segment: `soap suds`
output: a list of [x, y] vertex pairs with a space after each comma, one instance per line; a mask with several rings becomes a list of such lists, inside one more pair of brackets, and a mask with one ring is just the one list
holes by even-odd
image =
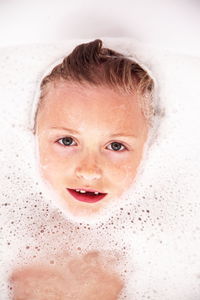
[[106, 255], [119, 259], [116, 268], [127, 284], [120, 299], [135, 300], [150, 299], [154, 300], [189, 299], [196, 300], [200, 299], [200, 253], [200, 225], [199, 216], [200, 144], [199, 131], [200, 91], [199, 78], [200, 58], [169, 53], [147, 48], [143, 45], [136, 47], [133, 40], [106, 39], [106, 46], [134, 56], [150, 69], [158, 84], [159, 101], [165, 112], [150, 147], [145, 154], [145, 159], [133, 188], [117, 203], [116, 207], [110, 208], [108, 215], [97, 223], [73, 222], [66, 218], [62, 212], [53, 205], [53, 199], [47, 194], [40, 180], [35, 163], [35, 140], [30, 128], [30, 112], [37, 85], [50, 63], [65, 55], [76, 45], [84, 41], [74, 41], [56, 45], [24, 46], [1, 49], [0, 76], [1, 103], [0, 134], [1, 173], [0, 178], [1, 185], [0, 220], [0, 257], [1, 263], [0, 300], [7, 300], [9, 292], [8, 280], [11, 270], [20, 265], [24, 265], [42, 260], [50, 265], [60, 263], [59, 257], [55, 258], [58, 253], [65, 251], [70, 255], [84, 254], [91, 250], [105, 251]]

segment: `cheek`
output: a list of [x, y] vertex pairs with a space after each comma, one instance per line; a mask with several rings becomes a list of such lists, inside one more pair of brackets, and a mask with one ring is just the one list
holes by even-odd
[[46, 142], [40, 143], [39, 150], [39, 155], [40, 167], [41, 173], [43, 178], [48, 181], [51, 185], [57, 188], [67, 184], [65, 183], [74, 178], [74, 176], [76, 167], [80, 164], [80, 153], [78, 152], [72, 147], [67, 148], [61, 147], [56, 144]]
[[61, 182], [64, 175], [68, 173], [69, 167], [69, 161], [60, 157], [49, 147], [41, 147], [39, 153], [39, 167], [42, 175], [44, 179], [46, 179], [49, 183], [53, 184]]
[[116, 184], [119, 184], [120, 182], [120, 186], [125, 189], [131, 185], [135, 177], [139, 166], [141, 161], [142, 156], [142, 152], [140, 151], [136, 151], [125, 157], [127, 158], [119, 161], [112, 165], [114, 166], [113, 171], [113, 177], [111, 177], [115, 180]]
[[124, 164], [124, 165], [119, 167], [117, 172], [116, 175], [115, 180], [116, 178], [116, 183], [119, 184], [119, 182], [121, 186], [127, 187], [132, 182], [134, 178], [136, 173], [136, 169], [135, 167], [128, 164]]

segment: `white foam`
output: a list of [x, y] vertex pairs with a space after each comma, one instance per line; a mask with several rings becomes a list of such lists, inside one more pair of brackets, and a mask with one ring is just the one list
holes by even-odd
[[151, 299], [155, 300], [188, 299], [196, 300], [200, 299], [200, 253], [200, 224], [199, 217], [200, 143], [199, 132], [200, 91], [199, 78], [200, 58], [181, 55], [139, 45], [134, 40], [120, 39], [104, 39], [106, 46], [131, 55], [141, 62], [154, 76], [158, 84], [157, 91], [161, 105], [165, 110], [156, 138], [146, 153], [141, 170], [133, 187], [118, 203], [116, 208], [109, 211], [107, 218], [95, 225], [70, 221], [52, 205], [40, 180], [35, 163], [35, 140], [31, 131], [30, 118], [32, 104], [37, 86], [47, 67], [72, 50], [74, 46], [84, 41], [69, 41], [61, 44], [21, 46], [1, 49], [0, 76], [1, 105], [0, 132], [1, 173], [0, 178], [1, 185], [0, 234], [0, 257], [1, 265], [0, 300], [8, 300], [7, 278], [14, 267], [20, 264], [43, 259], [48, 262], [63, 248], [69, 253], [84, 253], [90, 250], [99, 249], [111, 255], [116, 252], [121, 253], [123, 259], [117, 268], [126, 280], [126, 287], [120, 299], [136, 300]]

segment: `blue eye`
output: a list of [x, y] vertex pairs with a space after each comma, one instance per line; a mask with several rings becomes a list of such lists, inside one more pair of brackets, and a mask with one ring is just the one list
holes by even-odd
[[57, 141], [57, 142], [62, 145], [65, 146], [71, 146], [74, 141], [73, 140], [71, 137], [65, 137], [60, 139]]
[[118, 142], [113, 142], [108, 146], [111, 146], [111, 149], [108, 150], [110, 150], [119, 151], [117, 152], [127, 149], [124, 145]]

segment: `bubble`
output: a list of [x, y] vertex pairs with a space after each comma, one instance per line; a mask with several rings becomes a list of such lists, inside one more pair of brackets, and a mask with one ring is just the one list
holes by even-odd
[[[70, 255], [86, 253], [97, 249], [104, 254], [119, 252], [118, 271], [127, 285], [120, 299], [136, 300], [147, 299], [157, 300], [178, 299], [200, 299], [198, 275], [200, 270], [199, 259], [200, 240], [199, 235], [199, 178], [199, 136], [197, 128], [199, 128], [199, 69], [200, 65], [199, 58], [188, 57], [151, 49], [147, 51], [137, 51], [130, 40], [126, 46], [145, 62], [155, 75], [159, 86], [158, 93], [160, 100], [165, 106], [166, 113], [158, 129], [156, 140], [145, 154], [143, 166], [132, 189], [126, 195], [109, 207], [105, 217], [92, 224], [83, 221], [73, 222], [53, 206], [35, 170], [34, 142], [28, 127], [28, 114], [33, 98], [37, 81], [50, 62], [63, 55], [69, 47], [68, 42], [64, 45], [33, 46], [19, 47], [1, 50], [1, 64], [7, 72], [0, 77], [4, 87], [4, 100], [1, 106], [1, 156], [3, 160], [1, 164], [1, 214], [0, 227], [2, 231], [0, 238], [0, 257], [3, 264], [1, 272], [3, 280], [6, 281], [4, 270], [11, 271], [17, 266], [43, 261], [53, 266], [57, 263], [57, 254], [65, 251]], [[121, 49], [121, 40], [116, 49]]]

